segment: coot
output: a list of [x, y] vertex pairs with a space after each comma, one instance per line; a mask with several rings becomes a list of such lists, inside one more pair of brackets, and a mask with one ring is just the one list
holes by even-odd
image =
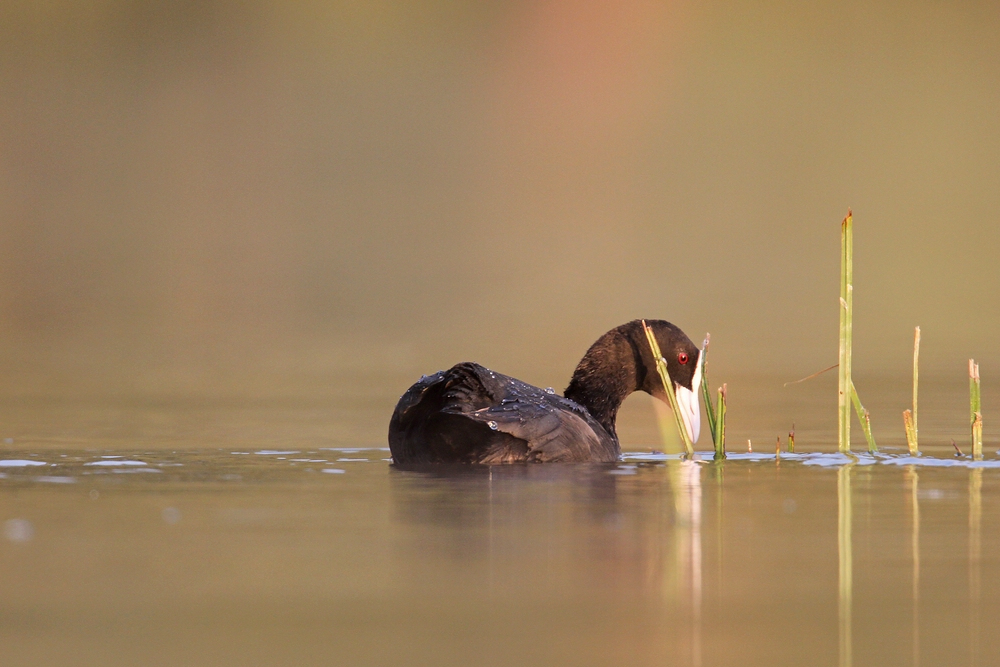
[[[388, 441], [395, 464], [454, 462], [489, 464], [521, 462], [614, 462], [621, 454], [615, 427], [617, 413], [626, 396], [639, 389], [668, 402], [640, 319], [634, 320], [605, 333], [591, 346], [577, 366], [563, 396], [495, 372], [473, 362], [464, 362], [420, 379], [400, 399], [390, 420]], [[699, 350], [679, 328], [663, 320], [647, 320], [664, 355], [683, 419], [693, 441], [697, 440], [701, 423], [697, 388], [700, 382]]]

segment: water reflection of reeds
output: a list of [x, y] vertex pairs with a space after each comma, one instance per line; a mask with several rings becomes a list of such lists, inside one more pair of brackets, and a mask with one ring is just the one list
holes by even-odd
[[981, 553], [982, 549], [981, 540], [982, 504], [983, 469], [978, 468], [970, 470], [969, 489], [969, 549], [968, 558], [969, 580], [969, 630], [970, 664], [974, 666], [979, 664], [981, 572]]
[[839, 667], [850, 667], [852, 663], [853, 646], [852, 640], [853, 570], [852, 526], [853, 517], [851, 479], [853, 464], [849, 464], [838, 469], [838, 541], [839, 587], [838, 608], [839, 630]]
[[919, 665], [920, 649], [920, 616], [919, 612], [920, 584], [920, 516], [918, 487], [919, 483], [919, 476], [913, 465], [907, 467], [904, 473], [906, 484], [910, 492], [911, 530], [911, 556], [912, 570], [911, 589], [912, 611], [912, 646], [913, 666]]

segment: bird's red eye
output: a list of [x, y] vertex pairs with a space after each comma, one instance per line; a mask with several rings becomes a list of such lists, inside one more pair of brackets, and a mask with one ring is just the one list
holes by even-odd
[[683, 353], [679, 353], [678, 358], [679, 363], [683, 365], [688, 363], [689, 357], [687, 353], [681, 352]]

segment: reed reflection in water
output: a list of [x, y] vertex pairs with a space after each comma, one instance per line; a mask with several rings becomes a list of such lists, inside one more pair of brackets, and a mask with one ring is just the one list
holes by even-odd
[[837, 471], [838, 493], [838, 543], [839, 589], [838, 609], [839, 625], [839, 666], [844, 667], [852, 667], [852, 606], [853, 572], [852, 519], [853, 511], [851, 497], [851, 474], [854, 463], [842, 467]]
[[980, 620], [981, 558], [981, 537], [983, 469], [978, 468], [970, 470], [969, 491], [969, 583], [969, 630], [970, 664], [974, 666], [980, 664], [979, 640], [981, 631]]
[[914, 466], [908, 466], [905, 471], [906, 484], [910, 492], [909, 496], [911, 515], [911, 546], [912, 580], [911, 592], [912, 604], [912, 647], [913, 665], [919, 665], [920, 661], [920, 517], [918, 482], [919, 476]]

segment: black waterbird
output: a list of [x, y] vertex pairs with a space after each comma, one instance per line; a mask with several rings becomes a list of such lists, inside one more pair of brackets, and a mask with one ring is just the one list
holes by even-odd
[[[455, 462], [489, 464], [524, 462], [612, 462], [619, 459], [621, 452], [615, 426], [618, 410], [627, 396], [640, 389], [667, 403], [667, 399], [641, 320], [634, 320], [605, 333], [591, 346], [577, 366], [563, 396], [492, 371], [476, 363], [464, 362], [420, 379], [400, 399], [390, 420], [388, 441], [395, 464]], [[681, 415], [692, 441], [696, 441], [700, 430], [699, 385], [701, 380], [700, 351], [679, 328], [663, 320], [647, 320], [664, 356], [675, 391]]]

